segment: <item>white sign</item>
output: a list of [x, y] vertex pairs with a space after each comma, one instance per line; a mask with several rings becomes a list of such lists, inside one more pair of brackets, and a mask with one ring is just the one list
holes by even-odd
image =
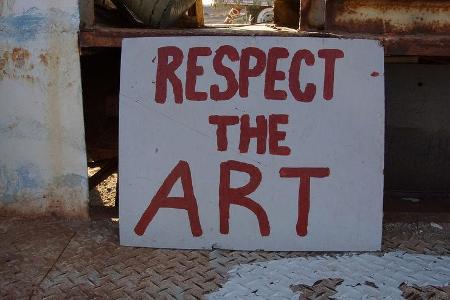
[[119, 148], [120, 194], [120, 240], [122, 245], [189, 249], [296, 250], [359, 251], [380, 249], [382, 225], [384, 130], [384, 104], [383, 49], [376, 41], [312, 38], [260, 37], [164, 37], [125, 39], [122, 48]]

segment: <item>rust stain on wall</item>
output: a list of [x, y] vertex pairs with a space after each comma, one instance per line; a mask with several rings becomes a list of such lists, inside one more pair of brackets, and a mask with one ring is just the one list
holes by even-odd
[[[2, 55], [1, 54], [0, 63], [0, 73], [4, 73], [3, 72], [9, 59], [9, 53], [8, 51], [4, 51]], [[1, 79], [1, 74], [0, 77]]]
[[13, 62], [16, 68], [23, 68], [24, 66], [28, 61], [30, 57], [30, 53], [27, 49], [21, 48], [14, 48], [11, 54], [11, 59]]
[[48, 66], [49, 60], [49, 56], [47, 52], [43, 52], [45, 53], [42, 53], [39, 55], [40, 61], [43, 65]]
[[22, 48], [14, 48], [12, 49], [5, 49], [0, 52], [0, 80], [6, 79], [21, 80], [34, 84], [36, 82], [40, 80], [37, 75], [34, 71], [33, 57], [29, 50]]
[[51, 167], [54, 174], [57, 174], [62, 169], [63, 163], [62, 152], [63, 154], [62, 146], [63, 142], [62, 141], [61, 99], [60, 94], [61, 88], [61, 79], [57, 74], [65, 73], [62, 70], [63, 67], [60, 62], [59, 53], [63, 51], [60, 44], [55, 38], [49, 40], [50, 49], [54, 49], [49, 53], [47, 53], [48, 71], [48, 79], [47, 92], [49, 108], [48, 110], [47, 119], [50, 125], [49, 130], [49, 135], [51, 162]]

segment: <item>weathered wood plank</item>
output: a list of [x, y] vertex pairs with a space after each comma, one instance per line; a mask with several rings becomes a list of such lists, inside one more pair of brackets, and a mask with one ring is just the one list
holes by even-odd
[[199, 27], [200, 27], [204, 26], [205, 22], [204, 23], [204, 18], [203, 5], [202, 0], [196, 0], [195, 5], [196, 13], [197, 23]]

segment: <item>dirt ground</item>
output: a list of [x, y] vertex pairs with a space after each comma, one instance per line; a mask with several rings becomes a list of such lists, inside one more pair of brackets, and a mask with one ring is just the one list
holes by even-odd
[[[111, 207], [115, 206], [116, 191], [117, 177], [117, 173], [115, 173], [109, 177], [95, 188], [90, 191], [89, 194], [90, 206], [98, 206]], [[88, 175], [91, 176], [97, 172], [100, 168], [88, 168]]]

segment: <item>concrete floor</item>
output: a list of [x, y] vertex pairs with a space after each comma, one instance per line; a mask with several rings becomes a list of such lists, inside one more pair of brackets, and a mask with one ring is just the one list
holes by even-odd
[[[274, 252], [255, 252], [216, 250], [210, 251], [188, 251], [125, 247], [120, 246], [118, 242], [118, 223], [107, 219], [85, 222], [64, 221], [57, 219], [32, 219], [2, 218], [0, 222], [0, 298], [5, 299], [79, 298], [190, 299], [200, 299], [205, 295], [218, 290], [227, 281], [229, 268], [242, 264], [297, 257], [313, 257], [324, 253]], [[416, 222], [412, 223], [390, 223], [384, 225], [383, 242], [383, 252], [399, 250], [409, 253], [417, 253], [450, 256], [450, 223], [442, 223], [436, 224]], [[403, 296], [409, 299], [450, 299], [450, 290], [448, 286], [440, 287], [429, 286], [422, 288], [406, 285], [402, 288]], [[297, 285], [291, 288], [300, 295], [306, 296], [310, 299], [326, 299], [334, 293], [337, 282], [324, 280], [312, 286]]]

